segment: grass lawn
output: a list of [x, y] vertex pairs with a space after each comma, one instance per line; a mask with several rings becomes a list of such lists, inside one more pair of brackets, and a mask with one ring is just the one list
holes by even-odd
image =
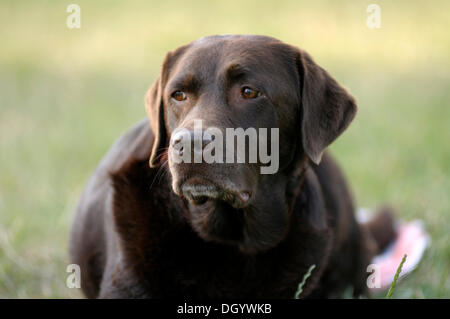
[[406, 220], [422, 219], [431, 235], [432, 243], [418, 269], [397, 284], [393, 298], [450, 298], [450, 145], [450, 35], [450, 1], [375, 1], [381, 6], [381, 29], [368, 29], [366, 8], [372, 1], [227, 1], [208, 2], [162, 1], [76, 1], [81, 7], [81, 29], [66, 28], [68, 1], [4, 1], [0, 2], [0, 235], [0, 298], [72, 298], [81, 296], [78, 290], [66, 288], [68, 233], [75, 206], [85, 183], [103, 155], [118, 135], [145, 115], [143, 100], [145, 92], [157, 75], [166, 52], [197, 38], [210, 34], [245, 33], [270, 35], [305, 49], [357, 98], [359, 111], [354, 123], [330, 149], [345, 170], [359, 206], [374, 207], [382, 203], [390, 203], [397, 209], [399, 217]]

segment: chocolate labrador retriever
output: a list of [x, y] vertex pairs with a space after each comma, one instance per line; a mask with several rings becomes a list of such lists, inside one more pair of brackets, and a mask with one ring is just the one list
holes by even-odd
[[[310, 267], [315, 266], [299, 297], [339, 297], [349, 286], [355, 296], [367, 293], [367, 266], [374, 255], [386, 246], [395, 236], [390, 212], [379, 213], [372, 224], [361, 226], [355, 219], [353, 202], [344, 178], [332, 158], [324, 151], [347, 127], [355, 116], [357, 109], [354, 98], [343, 88], [304, 51], [269, 37], [232, 35], [206, 37], [167, 53], [160, 75], [145, 97], [149, 120], [142, 121], [122, 135], [102, 161], [88, 184], [79, 204], [71, 233], [70, 249], [73, 262], [81, 267], [82, 289], [87, 297], [116, 298], [293, 298], [300, 282]], [[215, 127], [220, 133], [229, 128], [278, 129], [278, 149], [272, 150], [278, 160], [276, 173], [262, 174], [260, 168], [266, 166], [259, 158], [253, 162], [178, 162], [175, 156], [194, 151], [180, 145], [180, 130], [193, 133], [195, 120], [201, 120], [204, 128]], [[193, 135], [193, 141], [205, 148], [214, 140], [206, 134]]]

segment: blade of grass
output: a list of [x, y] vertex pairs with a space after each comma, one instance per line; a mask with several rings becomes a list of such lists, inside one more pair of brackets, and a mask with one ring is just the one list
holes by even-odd
[[312, 265], [308, 270], [303, 277], [303, 278], [300, 284], [299, 284], [294, 298], [297, 299], [299, 299], [299, 297], [303, 290], [303, 286], [305, 285], [306, 281], [310, 276], [312, 272], [312, 271], [316, 266], [317, 265]]
[[396, 273], [394, 277], [394, 279], [386, 296], [387, 299], [390, 299], [395, 289], [396, 284], [399, 276], [401, 272], [403, 265], [406, 260], [407, 256], [407, 254], [405, 254], [398, 268], [397, 269]]

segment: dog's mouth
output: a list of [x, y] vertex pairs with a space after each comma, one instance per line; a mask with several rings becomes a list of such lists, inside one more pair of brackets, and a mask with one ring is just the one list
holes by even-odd
[[245, 191], [240, 191], [231, 184], [231, 182], [224, 185], [220, 185], [203, 178], [195, 177], [197, 178], [190, 178], [181, 184], [176, 192], [187, 201], [190, 207], [189, 222], [198, 235], [205, 240], [223, 243], [234, 244], [240, 243], [243, 238], [243, 228], [245, 217], [243, 210], [249, 203], [251, 195]]
[[[237, 187], [230, 179], [224, 178], [215, 183], [206, 177], [196, 175], [195, 177], [189, 176], [173, 184], [173, 188], [176, 194], [182, 198], [186, 205], [187, 210], [185, 215], [192, 228], [200, 238], [208, 242], [230, 245], [236, 247], [242, 252], [252, 254], [273, 245], [274, 240], [261, 241], [261, 231], [267, 234], [267, 238], [275, 238], [277, 243], [285, 232], [280, 230], [286, 224], [281, 216], [263, 215], [258, 207], [258, 193], [254, 190], [250, 192], [250, 186]], [[270, 206], [272, 211], [277, 206]], [[276, 221], [281, 218], [282, 223]]]
[[217, 201], [222, 201], [227, 203], [235, 209], [241, 209], [246, 207], [250, 202], [252, 195], [251, 191], [238, 189], [235, 185], [230, 182], [227, 182], [222, 185], [203, 178], [194, 177], [187, 180], [180, 185], [179, 189], [180, 195], [188, 200], [192, 204], [196, 206], [205, 206], [209, 203]]

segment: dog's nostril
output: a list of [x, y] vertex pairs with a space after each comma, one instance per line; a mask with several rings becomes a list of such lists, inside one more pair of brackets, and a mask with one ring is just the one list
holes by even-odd
[[183, 139], [183, 132], [181, 131], [176, 133], [172, 136], [172, 141], [171, 141], [173, 146], [175, 146], [180, 143]]
[[181, 142], [182, 138], [180, 137], [176, 137], [178, 138], [173, 139], [172, 144], [175, 145]]

